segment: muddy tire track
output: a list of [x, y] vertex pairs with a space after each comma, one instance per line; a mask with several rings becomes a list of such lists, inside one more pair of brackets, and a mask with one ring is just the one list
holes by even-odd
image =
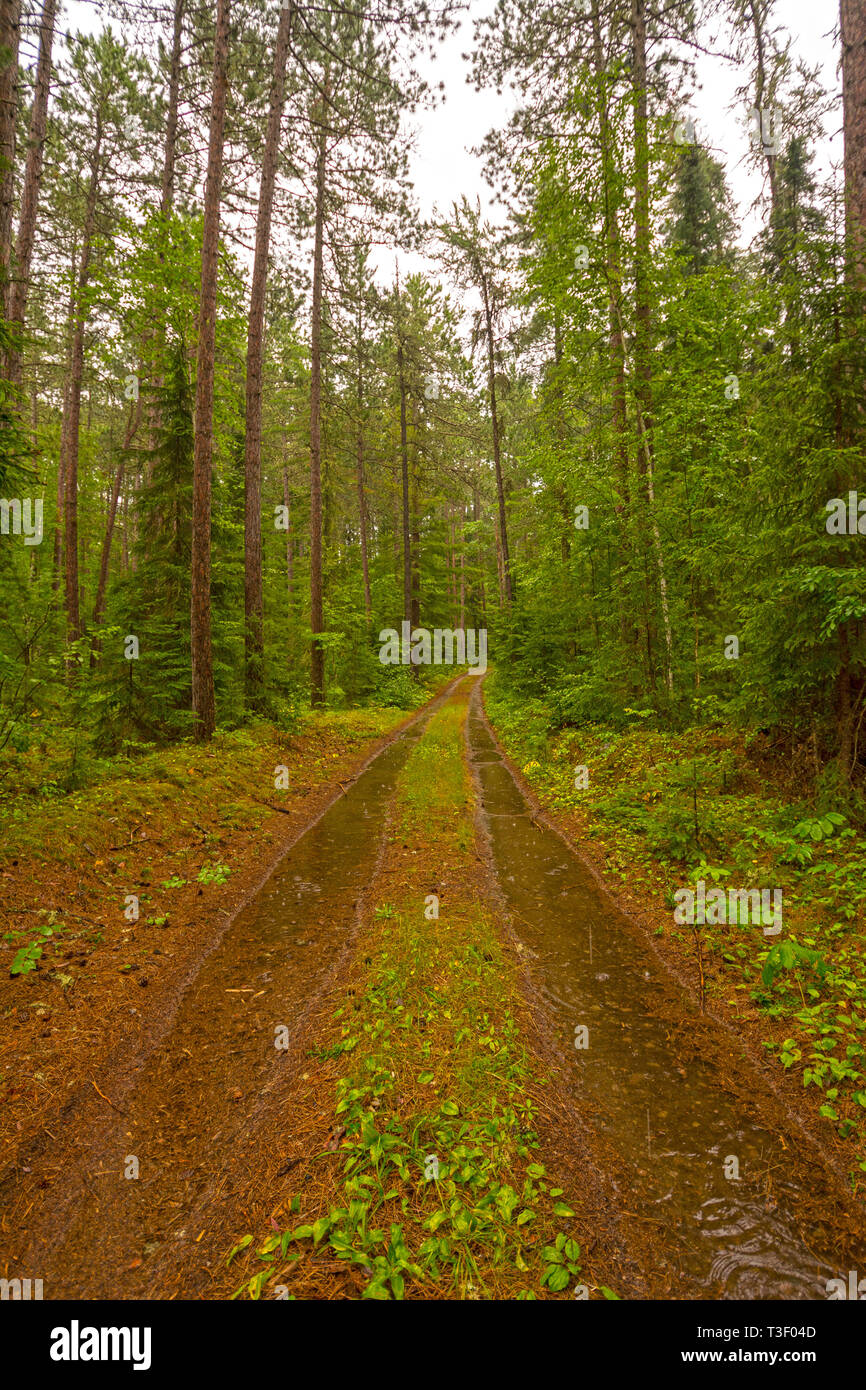
[[[743, 1049], [743, 1041], [724, 1021], [698, 1013], [695, 1002], [635, 922], [626, 916], [554, 821], [542, 814], [499, 745], [483, 709], [479, 684], [474, 692], [467, 738], [482, 805], [483, 832], [507, 913], [521, 945], [539, 1029], [556, 1057], [561, 1093], [583, 1141], [620, 1188], [622, 1225], [651, 1289], [662, 1278], [694, 1291], [686, 1297], [825, 1298], [826, 1279], [865, 1261], [866, 1231], [862, 1210]], [[589, 1050], [575, 1053], [573, 1031], [588, 1023], [593, 1035]], [[743, 1161], [743, 1175], [728, 1181], [724, 1168], [730, 1154]]]
[[[119, 1045], [102, 1068], [56, 1113], [0, 1180], [5, 1232], [0, 1262], [8, 1276], [43, 1278], [46, 1298], [184, 1297], [205, 1291], [215, 1253], [208, 1231], [238, 1229], [223, 1217], [249, 1189], [245, 1179], [266, 1144], [282, 1164], [290, 1118], [280, 1114], [281, 1079], [299, 1066], [298, 1045], [306, 1020], [350, 952], [360, 910], [384, 845], [395, 776], [427, 721], [455, 686], [451, 684], [368, 757], [346, 789], [338, 791], [299, 833], [236, 912], [214, 931], [204, 951], [163, 999], [134, 1048]], [[201, 1273], [188, 1287], [178, 1280], [179, 1272], [194, 1265]]]

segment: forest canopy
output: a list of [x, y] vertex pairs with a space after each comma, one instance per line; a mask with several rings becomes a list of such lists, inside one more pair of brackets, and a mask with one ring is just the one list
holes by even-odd
[[[330, 7], [243, 0], [145, 5], [112, 0], [85, 32], [74, 24], [84, 7], [2, 0], [2, 280], [0, 493], [0, 744], [21, 751], [54, 729], [75, 729], [73, 759], [211, 733], [259, 719], [291, 720], [304, 704], [417, 704], [428, 670], [381, 659], [382, 633], [401, 629], [489, 631], [489, 658], [517, 699], [543, 699], [558, 724], [652, 719], [669, 728], [724, 722], [759, 727], [810, 749], [816, 775], [845, 792], [863, 776], [866, 669], [863, 292], [866, 269], [866, 20], [856, 0], [841, 0], [838, 33], [842, 100], [796, 52], [777, 0], [503, 0], [494, 7], [429, 0], [381, 0]], [[489, 190], [455, 188], [451, 205], [423, 217], [412, 181], [413, 124], [442, 97], [431, 57], [462, 21], [465, 79], [509, 97], [481, 152]], [[746, 214], [691, 99], [709, 51], [742, 81], [734, 112], [747, 162], [761, 177], [760, 201]], [[844, 156], [827, 171], [816, 151], [842, 125]]]

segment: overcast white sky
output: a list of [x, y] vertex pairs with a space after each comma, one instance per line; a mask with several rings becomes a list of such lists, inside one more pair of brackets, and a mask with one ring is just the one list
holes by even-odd
[[[467, 82], [468, 66], [460, 55], [471, 47], [472, 17], [490, 12], [495, 0], [470, 0], [469, 12], [460, 29], [442, 46], [437, 60], [428, 67], [431, 83], [445, 82], [446, 100], [438, 109], [422, 113], [416, 122], [418, 133], [413, 175], [422, 213], [429, 216], [437, 205], [444, 213], [463, 192], [490, 204], [481, 173], [481, 161], [469, 151], [480, 143], [488, 129], [502, 121], [508, 110], [508, 97], [497, 98], [495, 91], [478, 93]], [[760, 191], [760, 175], [747, 166], [748, 134], [742, 110], [730, 111], [736, 87], [744, 82], [745, 74], [721, 60], [700, 55], [697, 69], [699, 87], [692, 106], [700, 137], [726, 165], [729, 183], [744, 218]], [[812, 65], [820, 64], [823, 83], [830, 92], [838, 90], [838, 46], [835, 34], [838, 17], [837, 0], [779, 0], [776, 17], [794, 38], [794, 52]], [[817, 172], [827, 174], [831, 159], [841, 158], [841, 110], [836, 108], [828, 122], [827, 138], [817, 152]], [[94, 5], [83, 0], [66, 0], [67, 28], [99, 29], [102, 22]], [[746, 218], [743, 237], [748, 241], [757, 229], [757, 221]], [[381, 268], [390, 280], [394, 257], [380, 257]], [[407, 268], [415, 268], [416, 258], [410, 257]]]
[[[497, 98], [494, 92], [477, 93], [466, 82], [467, 67], [460, 55], [471, 47], [472, 24], [467, 17], [460, 31], [442, 47], [440, 59], [429, 69], [433, 77], [446, 83], [447, 101], [441, 109], [425, 114], [420, 126], [415, 174], [418, 192], [425, 213], [437, 202], [444, 210], [460, 192], [483, 192], [479, 161], [469, 154], [469, 148], [480, 143], [488, 128], [501, 122], [507, 98]], [[700, 86], [693, 105], [699, 136], [727, 166], [730, 186], [743, 211], [750, 206], [759, 191], [759, 184], [742, 161], [748, 150], [748, 133], [741, 117], [729, 112], [736, 88], [744, 83], [744, 73], [730, 64], [701, 55], [697, 67]], [[824, 87], [836, 91], [838, 47], [834, 34], [838, 19], [837, 0], [778, 0], [777, 13], [780, 22], [794, 38], [794, 52], [812, 65], [820, 63]], [[471, 0], [469, 16], [489, 13], [493, 8], [493, 0]], [[829, 145], [821, 154], [818, 168], [828, 171]], [[841, 126], [841, 109], [836, 124]]]

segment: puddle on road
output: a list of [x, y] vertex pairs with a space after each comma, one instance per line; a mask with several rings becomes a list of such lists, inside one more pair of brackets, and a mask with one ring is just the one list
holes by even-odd
[[[122, 1102], [125, 1120], [114, 1119], [83, 1159], [86, 1189], [47, 1242], [52, 1250], [52, 1297], [117, 1297], [117, 1271], [145, 1264], [136, 1277], [135, 1296], [141, 1296], [143, 1284], [161, 1284], [182, 1255], [176, 1241], [194, 1242], [201, 1227], [195, 1218], [231, 1194], [244, 1136], [254, 1132], [283, 1074], [287, 1052], [275, 1047], [276, 1025], [287, 1026], [290, 1046], [308, 1006], [339, 959], [355, 921], [357, 900], [373, 879], [396, 778], [430, 717], [428, 711], [389, 745], [290, 850], [253, 900], [240, 912], [183, 997], [169, 1032], [148, 1059]], [[136, 1155], [140, 1166], [139, 1181], [124, 1180], [126, 1155]], [[285, 1140], [291, 1141], [291, 1116], [285, 1116]]]
[[[338, 959], [354, 923], [356, 902], [373, 877], [390, 801], [398, 775], [421, 728], [416, 726], [398, 738], [297, 841], [253, 900], [240, 912], [216, 950], [205, 960], [192, 988], [186, 994], [170, 1033], [154, 1062], [166, 1071], [177, 1065], [177, 1055], [185, 1046], [194, 1053], [185, 1063], [185, 1080], [196, 1071], [204, 1103], [202, 1113], [179, 1116], [180, 1134], [188, 1134], [193, 1146], [213, 1125], [205, 1105], [219, 1087], [240, 1086], [245, 1096], [259, 1093], [267, 1084], [277, 1054], [274, 1026], [284, 1024], [292, 1038], [311, 996]], [[203, 1032], [228, 1034], [229, 1047], [208, 1056], [200, 1045]], [[232, 1125], [229, 1119], [218, 1131], [221, 1139]]]
[[[664, 1223], [657, 1228], [670, 1262], [714, 1297], [757, 1299], [826, 1299], [826, 1279], [845, 1275], [831, 1240], [804, 1243], [791, 1213], [798, 1193], [785, 1172], [791, 1161], [775, 1135], [744, 1118], [707, 1061], [679, 1059], [667, 1036], [672, 1024], [652, 1011], [653, 992], [669, 993], [671, 988], [651, 950], [640, 943], [614, 903], [601, 892], [591, 873], [552, 830], [531, 821], [529, 810], [473, 702], [468, 729], [470, 756], [478, 773], [497, 874], [520, 940], [538, 956], [532, 967], [579, 1090], [595, 1113], [592, 1119], [634, 1176], [628, 1199], [629, 1210]], [[730, 1154], [738, 1158], [741, 1182], [726, 1180], [723, 1163]], [[588, 1050], [574, 1049], [575, 1026], [588, 1027]], [[771, 1170], [771, 1201], [756, 1183]], [[684, 995], [682, 1007], [693, 1012]]]

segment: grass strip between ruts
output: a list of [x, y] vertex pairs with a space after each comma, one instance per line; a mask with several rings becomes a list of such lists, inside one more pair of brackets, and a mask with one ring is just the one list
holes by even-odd
[[[390, 1298], [589, 1296], [580, 1279], [580, 1247], [566, 1228], [573, 1213], [541, 1161], [531, 1089], [545, 1083], [522, 1041], [518, 1020], [523, 1008], [516, 971], [479, 889], [468, 775], [461, 753], [465, 700], [456, 700], [439, 712], [411, 755], [399, 779], [393, 833], [379, 882], [401, 885], [378, 899], [358, 947], [355, 965], [357, 986], [331, 1020], [332, 1031], [319, 1055], [340, 1056], [346, 1064], [334, 1097], [335, 1134], [340, 1135], [341, 1172], [332, 1162], [333, 1180], [322, 1187], [312, 1210], [299, 1194], [290, 1202], [300, 1224], [268, 1238], [257, 1253], [263, 1265], [234, 1295], [306, 1298], [323, 1256], [351, 1267], [350, 1296]], [[254, 1238], [246, 1235], [230, 1254], [230, 1260]]]

